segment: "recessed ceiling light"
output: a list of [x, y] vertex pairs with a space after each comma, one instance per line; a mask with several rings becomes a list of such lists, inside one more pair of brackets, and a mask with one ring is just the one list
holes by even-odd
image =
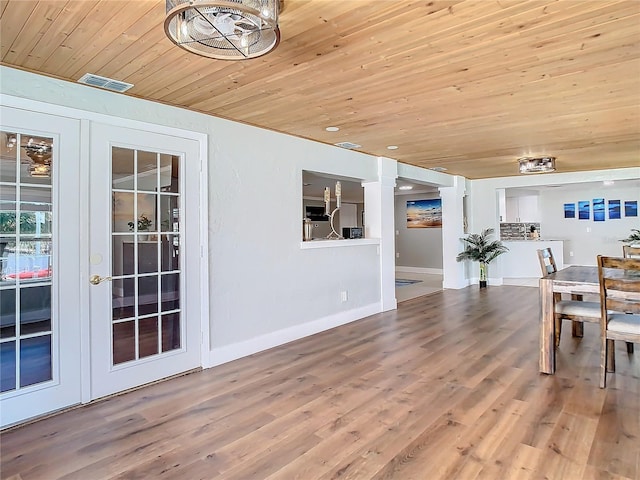
[[604, 182], [603, 180], [603, 185], [606, 186], [611, 186], [615, 184], [616, 183], [612, 180], [605, 180]]
[[409, 185], [401, 185], [400, 187], [399, 185], [399, 190], [412, 190], [413, 188], [413, 186]]
[[331, 132], [336, 132], [340, 130], [339, 127], [333, 126], [329, 126], [325, 128], [326, 131]]
[[447, 171], [447, 168], [439, 166], [435, 167], [431, 167], [430, 169], [437, 172], [442, 172]]
[[386, 147], [389, 150], [397, 150], [398, 148], [398, 146], [394, 145], [390, 145]]

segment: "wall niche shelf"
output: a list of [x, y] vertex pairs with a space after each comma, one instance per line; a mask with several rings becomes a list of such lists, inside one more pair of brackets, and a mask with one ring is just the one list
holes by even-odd
[[300, 248], [303, 249], [331, 248], [366, 245], [380, 245], [380, 239], [343, 239], [339, 240], [323, 239], [313, 240], [300, 242]]

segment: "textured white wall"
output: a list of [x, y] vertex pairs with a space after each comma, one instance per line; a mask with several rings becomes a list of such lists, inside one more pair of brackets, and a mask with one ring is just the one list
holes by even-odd
[[439, 192], [421, 194], [395, 195], [395, 227], [397, 232], [396, 239], [396, 251], [399, 255], [396, 259], [396, 266], [436, 269], [441, 270], [443, 265], [442, 258], [442, 228], [407, 228], [406, 213], [406, 204], [408, 200], [416, 200], [440, 198]]
[[[576, 189], [553, 189], [544, 191], [539, 199], [544, 237], [554, 239], [564, 239], [564, 264], [596, 265], [596, 258], [598, 254], [614, 256], [622, 256], [622, 244], [619, 240], [628, 237], [632, 228], [640, 229], [640, 217], [624, 217], [624, 201], [636, 200], [640, 205], [640, 188], [622, 188], [618, 186], [604, 186], [600, 184]], [[609, 219], [607, 210], [604, 222], [594, 222], [592, 210], [589, 220], [581, 220], [577, 218], [577, 201], [592, 201], [596, 198], [605, 198], [605, 207], [608, 200], [620, 200], [622, 206], [621, 219]], [[564, 219], [563, 203], [576, 203], [576, 218], [570, 219]]]

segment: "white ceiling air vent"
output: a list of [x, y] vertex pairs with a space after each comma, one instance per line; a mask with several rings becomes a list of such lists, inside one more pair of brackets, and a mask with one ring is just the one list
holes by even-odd
[[78, 80], [78, 83], [80, 83], [105, 89], [117, 92], [122, 93], [128, 90], [135, 85], [128, 83], [100, 76], [93, 74], [87, 73]]
[[337, 146], [347, 149], [354, 149], [361, 148], [361, 145], [354, 143], [346, 141], [344, 142], [335, 143], [334, 145]]

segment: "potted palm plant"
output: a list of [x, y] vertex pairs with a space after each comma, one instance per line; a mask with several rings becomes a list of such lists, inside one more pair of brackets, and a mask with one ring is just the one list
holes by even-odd
[[460, 239], [465, 242], [465, 248], [463, 252], [459, 253], [456, 259], [459, 262], [465, 260], [470, 260], [479, 262], [480, 272], [479, 285], [481, 289], [487, 287], [487, 270], [488, 264], [500, 255], [508, 251], [507, 247], [503, 245], [501, 241], [497, 240], [490, 241], [490, 238], [494, 231], [491, 227], [483, 230], [480, 234], [470, 234], [465, 238]]
[[627, 238], [620, 240], [622, 242], [626, 244], [632, 245], [635, 244], [640, 244], [640, 230], [638, 229], [631, 229], [631, 234]]

